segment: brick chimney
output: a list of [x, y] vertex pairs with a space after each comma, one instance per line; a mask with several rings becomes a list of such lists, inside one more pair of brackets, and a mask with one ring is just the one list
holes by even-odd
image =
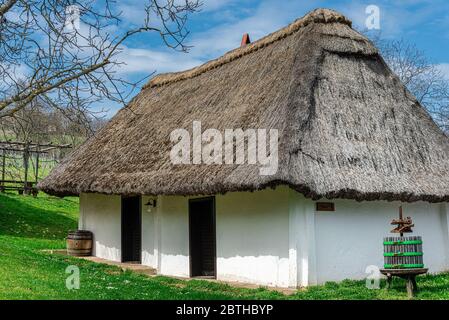
[[242, 38], [240, 47], [243, 47], [250, 43], [251, 43], [251, 41], [248, 33], [245, 33]]

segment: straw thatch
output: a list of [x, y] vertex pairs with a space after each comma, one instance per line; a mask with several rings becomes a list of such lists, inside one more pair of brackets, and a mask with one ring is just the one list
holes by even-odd
[[[278, 185], [287, 185], [309, 197], [344, 198], [363, 200], [380, 199], [410, 201], [424, 200], [432, 202], [449, 201], [449, 139], [435, 124], [428, 114], [386, 65], [376, 49], [367, 39], [352, 29], [350, 20], [333, 11], [319, 8], [287, 27], [245, 47], [231, 51], [220, 58], [188, 71], [157, 76], [93, 138], [76, 150], [40, 184], [40, 188], [51, 194], [67, 195], [91, 192], [110, 194], [184, 195], [213, 194], [231, 191], [255, 190]], [[201, 121], [203, 129], [216, 128], [223, 132], [226, 128], [274, 128], [279, 130], [279, 171], [273, 176], [260, 176], [258, 165], [173, 165], [170, 160], [170, 132], [178, 127], [191, 130], [193, 121]]]

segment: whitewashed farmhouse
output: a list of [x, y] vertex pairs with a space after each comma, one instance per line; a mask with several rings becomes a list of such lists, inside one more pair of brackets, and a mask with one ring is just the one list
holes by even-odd
[[[383, 266], [383, 239], [391, 228], [389, 221], [397, 216], [399, 204], [403, 206], [405, 215], [414, 218], [415, 234], [423, 237], [424, 263], [431, 273], [449, 270], [449, 139], [388, 67], [371, 42], [351, 28], [351, 21], [334, 11], [319, 8], [280, 30], [188, 71], [157, 76], [95, 136], [76, 150], [40, 184], [40, 188], [51, 195], [80, 195], [80, 228], [94, 233], [94, 255], [116, 261], [136, 261], [153, 267], [162, 275], [188, 277], [213, 277], [218, 279], [284, 287], [299, 287], [348, 278], [359, 279], [366, 277], [365, 270], [368, 265]], [[177, 128], [192, 130], [193, 121], [201, 121], [202, 129], [255, 128], [279, 130], [278, 169], [274, 175], [261, 175], [257, 164], [173, 164], [170, 159], [170, 133]]]

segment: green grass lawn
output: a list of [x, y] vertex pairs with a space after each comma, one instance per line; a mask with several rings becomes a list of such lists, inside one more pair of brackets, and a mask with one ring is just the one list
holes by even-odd
[[[102, 265], [61, 255], [43, 252], [42, 249], [56, 249], [65, 247], [64, 239], [68, 230], [76, 228], [78, 212], [78, 198], [62, 199], [46, 196], [41, 193], [37, 198], [12, 194], [0, 194], [0, 299], [407, 299], [403, 280], [395, 280], [393, 288], [388, 291], [384, 289], [376, 290], [366, 289], [364, 281], [344, 281], [340, 283], [331, 283], [299, 291], [293, 295], [286, 296], [274, 291], [263, 288], [257, 289], [242, 289], [223, 284], [198, 280], [186, 281], [163, 277], [149, 277], [127, 271], [123, 272], [117, 267]], [[417, 299], [449, 299], [449, 273], [435, 276], [418, 277], [418, 285], [421, 290], [417, 295]], [[80, 268], [80, 290], [68, 290], [65, 285], [67, 275], [64, 270], [72, 264]], [[382, 280], [381, 287], [386, 286]]]

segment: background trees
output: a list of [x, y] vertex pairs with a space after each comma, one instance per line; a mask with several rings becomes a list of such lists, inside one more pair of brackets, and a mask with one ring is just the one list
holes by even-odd
[[378, 35], [371, 38], [380, 51], [385, 61], [394, 72], [398, 75], [401, 80], [427, 110], [444, 132], [449, 133], [449, 80], [442, 70], [427, 57], [424, 51], [422, 51], [413, 44], [402, 39], [398, 40], [391, 40], [383, 39]]

